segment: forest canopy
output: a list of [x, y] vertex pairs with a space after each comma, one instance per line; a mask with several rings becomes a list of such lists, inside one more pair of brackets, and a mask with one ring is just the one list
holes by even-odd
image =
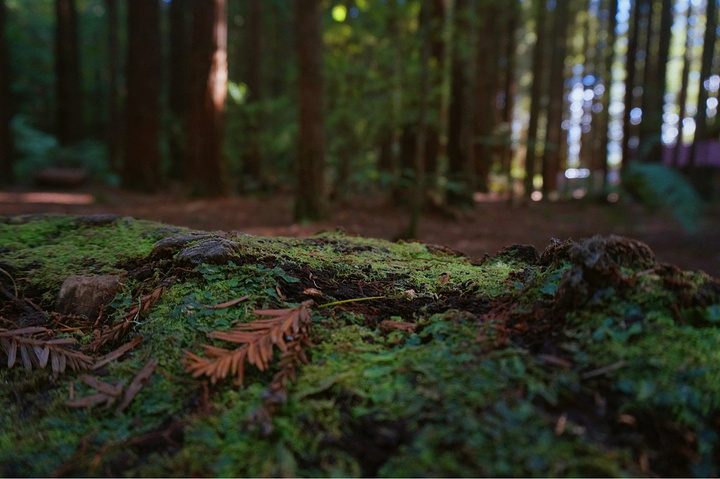
[[718, 13], [716, 0], [211, 0], [200, 2], [184, 0], [2, 0], [0, 12], [0, 184], [30, 185], [48, 168], [74, 169], [92, 180], [152, 193], [177, 183], [190, 195], [262, 194], [284, 188], [296, 191], [295, 219], [320, 219], [331, 202], [343, 202], [357, 194], [385, 194], [416, 211], [430, 204], [450, 208], [471, 208], [479, 191], [518, 201], [589, 197], [614, 202], [626, 192], [648, 200], [648, 183], [690, 182], [706, 199], [716, 195], [720, 160], [720, 124], [717, 119], [720, 66], [717, 55]]

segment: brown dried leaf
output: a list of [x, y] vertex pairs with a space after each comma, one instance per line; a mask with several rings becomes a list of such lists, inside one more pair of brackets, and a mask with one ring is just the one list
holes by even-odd
[[417, 325], [415, 323], [398, 321], [392, 320], [384, 320], [379, 324], [379, 328], [381, 332], [386, 333], [390, 332], [394, 330], [407, 332], [409, 333], [413, 333]]
[[142, 341], [143, 337], [139, 336], [129, 343], [122, 346], [110, 353], [97, 360], [97, 362], [93, 365], [92, 369], [96, 370], [107, 364], [112, 361], [120, 357], [128, 351], [138, 345]]
[[250, 294], [245, 296], [214, 305], [202, 305], [202, 307], [210, 309], [224, 309], [232, 306], [237, 304], [250, 298]]
[[142, 388], [144, 384], [148, 381], [158, 363], [157, 359], [151, 359], [137, 374], [125, 392], [123, 399], [116, 409], [116, 415], [119, 415], [123, 410], [127, 408], [137, 394]]

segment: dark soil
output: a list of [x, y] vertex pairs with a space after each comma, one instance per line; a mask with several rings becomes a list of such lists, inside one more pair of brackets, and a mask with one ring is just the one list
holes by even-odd
[[[506, 246], [514, 244], [530, 244], [542, 251], [553, 238], [561, 239], [590, 237], [596, 234], [616, 234], [628, 236], [648, 243], [660, 262], [675, 264], [683, 269], [703, 271], [720, 278], [720, 204], [708, 205], [699, 234], [694, 236], [684, 231], [668, 210], [652, 211], [638, 204], [599, 204], [582, 201], [547, 203], [533, 203], [522, 206], [510, 206], [498, 199], [483, 198], [472, 212], [436, 212], [425, 214], [421, 220], [419, 241], [445, 246], [476, 257], [495, 253]], [[0, 192], [0, 215], [48, 213], [81, 214], [113, 213], [204, 230], [240, 231], [256, 235], [304, 237], [341, 228], [351, 235], [392, 239], [397, 237], [406, 224], [407, 214], [403, 208], [392, 205], [384, 198], [359, 198], [345, 206], [333, 206], [329, 220], [303, 225], [292, 222], [292, 196], [278, 195], [266, 198], [187, 199], [173, 194], [144, 195], [107, 187], [61, 192], [53, 196], [30, 196], [28, 191]], [[91, 201], [87, 204], [68, 204], [83, 199]]]

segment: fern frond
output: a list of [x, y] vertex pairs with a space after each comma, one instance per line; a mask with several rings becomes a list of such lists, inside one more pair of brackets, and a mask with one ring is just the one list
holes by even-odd
[[636, 194], [641, 201], [649, 206], [665, 206], [670, 207], [675, 217], [687, 232], [693, 234], [697, 233], [704, 204], [698, 193], [681, 173], [660, 163], [652, 163], [630, 162], [623, 170], [623, 184], [626, 189]]

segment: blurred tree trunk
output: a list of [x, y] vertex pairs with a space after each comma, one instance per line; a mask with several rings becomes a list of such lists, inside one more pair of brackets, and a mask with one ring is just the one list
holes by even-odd
[[480, 25], [477, 41], [478, 46], [476, 54], [477, 70], [476, 110], [473, 141], [473, 153], [477, 186], [478, 191], [488, 192], [489, 188], [489, 173], [492, 165], [494, 153], [494, 139], [493, 135], [496, 122], [496, 100], [499, 81], [499, 69], [498, 65], [500, 53], [498, 46], [499, 39], [509, 33], [502, 29], [503, 25], [498, 21], [501, 15], [495, 1], [479, 3], [480, 7], [478, 13]]
[[10, 184], [13, 180], [13, 165], [14, 155], [13, 140], [10, 125], [12, 114], [10, 84], [10, 66], [8, 44], [6, 37], [6, 24], [7, 12], [5, 4], [5, 0], [0, 0], [0, 185], [5, 185]]
[[616, 27], [617, 29], [618, 0], [610, 0], [609, 5], [608, 25], [607, 27], [608, 37], [603, 63], [604, 64], [603, 81], [604, 91], [601, 103], [602, 107], [602, 112], [599, 119], [599, 123], [597, 127], [601, 133], [600, 148], [601, 160], [597, 164], [602, 176], [602, 188], [599, 194], [603, 199], [607, 190], [608, 150], [610, 133], [609, 129], [610, 119], [609, 113], [612, 84], [612, 68], [615, 56], [615, 45], [617, 38]]
[[648, 23], [646, 41], [646, 54], [642, 103], [642, 121], [639, 126], [640, 143], [643, 145], [644, 159], [661, 162], [663, 111], [666, 82], [667, 65], [671, 35], [673, 5], [671, 0], [661, 0], [661, 7], [659, 23], [655, 17], [653, 5], [649, 4]]
[[108, 71], [108, 119], [106, 137], [108, 159], [111, 169], [116, 172], [120, 172], [122, 168], [122, 158], [121, 154], [123, 125], [121, 109], [120, 65], [119, 21], [118, 0], [105, 0], [108, 30], [108, 54], [107, 65]]
[[514, 194], [512, 172], [513, 147], [512, 142], [512, 126], [515, 95], [517, 88], [517, 82], [515, 74], [517, 65], [517, 31], [520, 18], [520, 2], [513, 2], [511, 7], [504, 10], [506, 14], [506, 42], [504, 48], [504, 58], [505, 66], [504, 70], [503, 91], [504, 104], [501, 112], [502, 130], [504, 143], [501, 152], [503, 177], [506, 178], [509, 203], [513, 201]]
[[57, 103], [56, 128], [58, 141], [62, 145], [66, 145], [76, 142], [82, 137], [83, 117], [81, 80], [78, 44], [78, 34], [77, 15], [74, 0], [55, 0], [56, 23], [55, 46], [56, 96]]
[[445, 29], [445, 18], [447, 7], [447, 0], [433, 0], [430, 24], [431, 45], [430, 50], [429, 80], [430, 84], [428, 102], [428, 121], [426, 126], [425, 157], [424, 165], [426, 173], [435, 179], [439, 172], [439, 158], [441, 150], [440, 129], [440, 121], [442, 113], [442, 88], [444, 75], [445, 47], [444, 35]]
[[536, 37], [536, 42], [533, 49], [532, 64], [532, 82], [530, 96], [531, 101], [526, 146], [524, 193], [525, 198], [530, 198], [534, 189], [533, 182], [536, 168], [535, 164], [538, 140], [538, 127], [542, 101], [544, 72], [546, 0], [534, 0], [536, 25], [535, 29]]
[[326, 198], [324, 181], [325, 141], [323, 103], [323, 58], [322, 21], [320, 0], [296, 0], [296, 45], [299, 63], [299, 124], [296, 199], [294, 210], [295, 221], [309, 221], [320, 220], [326, 216]]
[[414, 183], [410, 202], [409, 221], [405, 231], [400, 234], [404, 239], [417, 238], [420, 219], [423, 207], [423, 201], [425, 189], [425, 159], [426, 129], [428, 104], [429, 78], [429, 61], [431, 45], [433, 37], [432, 18], [432, 0], [423, 0], [419, 15], [420, 59], [420, 89], [417, 124], [417, 132], [415, 136], [415, 148], [413, 161]]
[[159, 25], [159, 6], [157, 0], [128, 0], [128, 42], [126, 75], [127, 91], [124, 160], [122, 175], [122, 184], [127, 188], [149, 192], [157, 191], [162, 184], [161, 171], [161, 160], [159, 147], [161, 75], [161, 43]]
[[630, 141], [635, 129], [631, 123], [631, 114], [633, 107], [635, 94], [634, 94], [636, 70], [636, 62], [640, 22], [642, 4], [643, 0], [635, 0], [631, 15], [629, 20], [628, 43], [625, 69], [626, 71], [624, 105], [623, 126], [622, 151], [622, 165], [626, 164], [631, 160], [630, 153]]
[[708, 140], [707, 110], [708, 90], [704, 84], [711, 77], [717, 34], [718, 21], [717, 14], [717, 5], [716, 0], [707, 0], [706, 15], [706, 21], [701, 66], [697, 112], [695, 116], [695, 122], [696, 128], [693, 142], [691, 147], [689, 168], [691, 172], [696, 167], [697, 146], [699, 142]]
[[693, 9], [690, 3], [687, 8], [686, 19], [686, 36], [685, 49], [683, 57], [683, 67], [681, 75], [681, 83], [678, 95], [678, 103], [679, 107], [678, 118], [678, 133], [672, 159], [672, 166], [676, 167], [680, 167], [680, 154], [683, 148], [684, 124], [684, 120], [686, 113], [686, 108], [690, 69], [691, 67], [693, 58], [692, 53], [692, 37], [691, 33], [692, 25], [690, 25]]
[[447, 194], [447, 203], [452, 206], [456, 206], [464, 208], [473, 206], [474, 173], [469, 148], [469, 135], [467, 107], [468, 100], [467, 83], [468, 56], [467, 45], [471, 44], [469, 36], [471, 32], [469, 17], [470, 11], [468, 0], [455, 0], [453, 43], [451, 62], [451, 85], [448, 126], [448, 142], [447, 146], [448, 164], [448, 180], [450, 184]]
[[262, 0], [248, 0], [248, 13], [247, 18], [248, 28], [247, 61], [248, 66], [247, 85], [249, 94], [247, 104], [250, 109], [250, 123], [248, 127], [246, 148], [243, 155], [241, 173], [253, 181], [261, 181], [261, 164], [260, 133], [261, 113], [258, 106], [262, 98], [262, 15]]
[[185, 138], [188, 100], [188, 56], [189, 24], [188, 20], [189, 6], [188, 0], [173, 0], [170, 5], [169, 14], [169, 52], [168, 105], [171, 117], [168, 138], [169, 155], [168, 180], [182, 180], [184, 176], [186, 154], [184, 136]]
[[557, 190], [557, 176], [560, 168], [563, 145], [562, 115], [565, 93], [564, 83], [565, 81], [564, 68], [567, 51], [567, 36], [569, 21], [569, 0], [557, 0], [554, 18], [552, 41], [553, 45], [550, 63], [549, 96], [549, 101], [547, 113], [547, 131], [542, 163], [542, 171], [543, 181], [542, 186], [543, 198], [547, 199], [549, 194]]
[[222, 196], [228, 192], [223, 146], [228, 67], [227, 62], [227, 8], [225, 0], [193, 1], [193, 22], [190, 52], [189, 103], [187, 113], [187, 154], [185, 179], [189, 195], [203, 197]]

